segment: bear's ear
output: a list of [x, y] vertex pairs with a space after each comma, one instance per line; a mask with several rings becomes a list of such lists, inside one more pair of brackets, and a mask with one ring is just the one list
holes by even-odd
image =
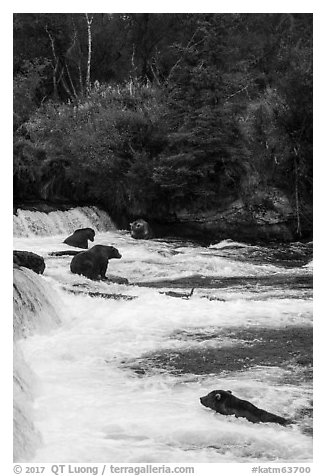
[[226, 391], [231, 394], [232, 394], [232, 391], [228, 390]]
[[219, 400], [221, 399], [221, 394], [220, 393], [216, 393], [215, 396], [216, 399]]

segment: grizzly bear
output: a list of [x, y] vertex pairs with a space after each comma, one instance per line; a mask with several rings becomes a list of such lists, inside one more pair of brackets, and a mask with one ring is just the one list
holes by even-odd
[[90, 249], [86, 251], [79, 253], [72, 258], [70, 265], [70, 269], [72, 273], [82, 275], [90, 279], [94, 280], [101, 279], [105, 279], [105, 276], [107, 269], [109, 259], [120, 259], [121, 255], [117, 249], [112, 246], [100, 245], [95, 245]]
[[153, 234], [151, 229], [149, 225], [146, 221], [142, 219], [138, 219], [132, 223], [130, 223], [131, 235], [134, 239], [148, 239], [152, 238]]
[[268, 422], [277, 423], [284, 426], [290, 424], [291, 421], [279, 416], [259, 408], [247, 401], [234, 396], [231, 391], [215, 390], [200, 399], [201, 404], [216, 411], [217, 412], [224, 415], [235, 415], [236, 418], [243, 417], [253, 423]]
[[89, 228], [81, 228], [83, 229], [78, 229], [71, 235], [64, 240], [64, 243], [70, 245], [68, 246], [80, 247], [78, 248], [88, 249], [88, 240], [92, 241], [93, 243], [95, 235], [95, 231], [93, 229]]

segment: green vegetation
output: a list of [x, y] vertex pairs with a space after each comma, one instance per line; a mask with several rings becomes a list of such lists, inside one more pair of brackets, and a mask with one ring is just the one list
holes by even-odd
[[280, 190], [288, 197], [296, 214], [296, 230], [299, 237], [302, 227], [311, 228], [312, 204], [312, 14], [92, 14], [14, 14], [14, 198], [21, 201], [31, 198], [101, 204], [114, 216], [160, 218], [171, 216], [183, 209], [200, 213], [218, 208], [221, 201], [241, 199], [250, 207], [268, 188]]

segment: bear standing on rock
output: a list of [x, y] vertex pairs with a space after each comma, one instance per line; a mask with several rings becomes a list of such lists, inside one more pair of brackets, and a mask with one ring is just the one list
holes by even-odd
[[132, 238], [137, 239], [149, 239], [153, 237], [153, 234], [151, 229], [149, 225], [146, 221], [142, 219], [138, 219], [132, 223], [130, 223], [131, 235]]
[[71, 235], [64, 240], [64, 243], [70, 246], [79, 247], [79, 248], [88, 249], [88, 240], [92, 241], [93, 243], [95, 235], [95, 231], [93, 229], [89, 228], [81, 228], [83, 229], [78, 229]]
[[121, 255], [117, 249], [112, 246], [100, 245], [96, 245], [87, 251], [81, 252], [74, 256], [72, 260], [70, 265], [70, 269], [72, 273], [82, 275], [90, 279], [94, 280], [101, 279], [105, 279], [105, 276], [107, 269], [109, 259], [120, 259]]

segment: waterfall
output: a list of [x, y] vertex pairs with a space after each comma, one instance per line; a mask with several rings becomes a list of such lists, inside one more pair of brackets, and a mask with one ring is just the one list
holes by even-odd
[[13, 393], [14, 397], [13, 410], [14, 420], [13, 424], [14, 454], [14, 461], [25, 461], [32, 458], [37, 447], [41, 443], [41, 438], [33, 423], [33, 398], [37, 382], [36, 377], [26, 363], [21, 347], [22, 339], [35, 333], [43, 333], [60, 324], [60, 318], [58, 312], [58, 296], [43, 277], [26, 268], [14, 268], [13, 292], [14, 304], [14, 348]]
[[92, 206], [79, 207], [64, 211], [57, 210], [48, 213], [36, 211], [17, 209], [17, 215], [14, 215], [14, 223], [13, 228], [15, 237], [52, 236], [54, 235], [69, 234], [79, 228], [83, 228], [88, 227], [92, 228], [97, 232], [102, 232], [111, 229], [115, 229], [114, 225], [109, 215], [104, 211]]
[[13, 408], [13, 448], [14, 452], [13, 457], [14, 462], [24, 461], [29, 460], [33, 457], [35, 450], [41, 442], [41, 437], [39, 433], [35, 428], [33, 421], [33, 389], [36, 384], [36, 377], [26, 363], [18, 342], [14, 342], [13, 394], [14, 395]]
[[14, 268], [13, 296], [14, 304], [13, 326], [14, 338], [16, 339], [30, 335], [36, 332], [41, 333], [49, 330], [60, 323], [60, 319], [57, 311], [58, 297], [52, 288], [49, 286], [44, 277], [39, 276], [31, 270], [24, 268]]

